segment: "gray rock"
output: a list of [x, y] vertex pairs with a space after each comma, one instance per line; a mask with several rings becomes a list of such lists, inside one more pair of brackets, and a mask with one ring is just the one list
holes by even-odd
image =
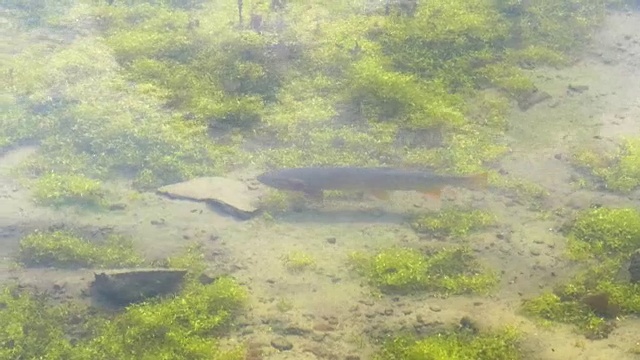
[[200, 177], [185, 182], [164, 186], [157, 189], [157, 193], [171, 198], [204, 202], [210, 205], [216, 209], [241, 219], [248, 219], [256, 215], [259, 210], [256, 205], [258, 202], [258, 193], [249, 189], [246, 183], [241, 181], [222, 177]]

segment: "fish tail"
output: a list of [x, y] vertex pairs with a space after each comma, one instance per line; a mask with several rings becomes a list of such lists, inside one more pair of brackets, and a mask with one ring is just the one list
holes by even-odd
[[488, 173], [484, 172], [486, 173], [482, 173], [469, 176], [467, 180], [468, 187], [472, 189], [477, 190], [486, 189], [488, 185]]

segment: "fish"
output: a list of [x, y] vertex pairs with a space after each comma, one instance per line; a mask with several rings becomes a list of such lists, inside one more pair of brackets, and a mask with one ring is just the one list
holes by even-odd
[[388, 191], [419, 191], [431, 197], [439, 198], [442, 190], [448, 186], [468, 188], [474, 190], [479, 190], [487, 187], [487, 173], [462, 176], [448, 175], [441, 175], [429, 170], [419, 170], [385, 167], [305, 167], [303, 168], [287, 168], [266, 172], [258, 176], [257, 180], [266, 186], [280, 190], [297, 191], [314, 198], [323, 198], [323, 190], [356, 191], [364, 191], [369, 192], [380, 199], [389, 199]]

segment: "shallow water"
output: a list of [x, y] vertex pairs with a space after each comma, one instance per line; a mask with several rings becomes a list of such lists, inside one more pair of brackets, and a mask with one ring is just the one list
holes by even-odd
[[[555, 209], [581, 209], [594, 204], [636, 206], [639, 192], [624, 196], [574, 186], [577, 173], [567, 160], [574, 148], [589, 142], [604, 149], [620, 142], [621, 136], [637, 134], [640, 127], [640, 37], [640, 13], [611, 13], [587, 54], [577, 63], [567, 68], [530, 70], [538, 88], [549, 93], [552, 98], [523, 112], [514, 107], [510, 114], [510, 128], [505, 137], [511, 152], [494, 166], [504, 172], [543, 187], [550, 195], [535, 205], [499, 191], [473, 192], [462, 190], [446, 194], [439, 206], [409, 193], [394, 193], [389, 202], [366, 198], [347, 202], [331, 199], [301, 211], [240, 221], [211, 210], [206, 204], [165, 198], [149, 191], [132, 197], [134, 191], [127, 182], [108, 183], [125, 206], [114, 211], [96, 213], [75, 208], [52, 209], [33, 204], [30, 189], [12, 170], [32, 156], [37, 147], [17, 147], [6, 150], [0, 157], [0, 257], [0, 280], [15, 279], [45, 289], [64, 283], [70, 297], [80, 296], [82, 286], [92, 271], [76, 272], [13, 268], [12, 263], [21, 235], [56, 224], [111, 231], [133, 237], [136, 249], [150, 259], [164, 258], [197, 241], [203, 244], [208, 264], [217, 271], [228, 272], [250, 291], [249, 307], [242, 319], [244, 330], [232, 330], [228, 343], [251, 343], [269, 359], [322, 359], [371, 358], [379, 345], [374, 341], [388, 334], [416, 328], [421, 322], [455, 324], [464, 316], [471, 316], [484, 330], [513, 324], [525, 333], [522, 346], [533, 359], [633, 359], [629, 350], [635, 347], [640, 323], [636, 318], [624, 318], [606, 340], [587, 340], [570, 326], [543, 327], [518, 312], [521, 301], [551, 287], [572, 275], [576, 265], [564, 258], [565, 240], [557, 231], [564, 218], [544, 215]], [[418, 235], [403, 219], [407, 210], [438, 208], [454, 204], [472, 205], [489, 211], [498, 217], [498, 226], [472, 233], [467, 241], [477, 256], [501, 274], [499, 289], [491, 294], [442, 297], [427, 293], [398, 296], [379, 295], [347, 267], [350, 252], [373, 251], [391, 246], [440, 246], [443, 240]], [[25, 39], [2, 49], [3, 57], [19, 51], [29, 43], [55, 47], [72, 40], [47, 37], [6, 26], [1, 36], [6, 39]], [[312, 254], [316, 265], [304, 272], [290, 272], [283, 264], [283, 257], [293, 252]], [[287, 351], [277, 351], [271, 343], [282, 336], [294, 347]], [[234, 177], [250, 177], [256, 171], [240, 169]], [[569, 84], [587, 87], [581, 92], [568, 90]], [[3, 13], [3, 24], [12, 24], [11, 14]]]

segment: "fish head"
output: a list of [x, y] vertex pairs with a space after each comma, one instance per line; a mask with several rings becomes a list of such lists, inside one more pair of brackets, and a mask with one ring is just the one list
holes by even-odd
[[280, 176], [276, 174], [272, 173], [265, 173], [257, 177], [257, 180], [263, 184], [273, 188], [282, 190], [303, 191], [305, 190], [305, 184], [302, 180], [285, 176]]

